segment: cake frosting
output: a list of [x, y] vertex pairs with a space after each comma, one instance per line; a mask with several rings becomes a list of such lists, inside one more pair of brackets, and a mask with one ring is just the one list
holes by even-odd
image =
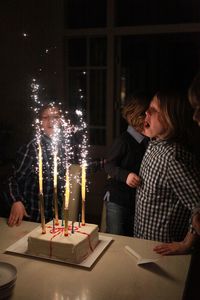
[[62, 221], [59, 219], [59, 225], [53, 227], [53, 223], [52, 221], [46, 224], [46, 233], [42, 234], [41, 226], [39, 226], [31, 232], [28, 238], [28, 254], [41, 257], [47, 257], [71, 263], [81, 263], [94, 250], [97, 245], [99, 241], [98, 226], [94, 224], [88, 224], [87, 222], [84, 226], [76, 222], [73, 225], [73, 230], [72, 227], [72, 222], [69, 222], [68, 231], [68, 236], [64, 236], [64, 226], [61, 225]]

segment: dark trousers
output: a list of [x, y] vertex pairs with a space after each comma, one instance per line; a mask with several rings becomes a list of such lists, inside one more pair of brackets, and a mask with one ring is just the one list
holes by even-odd
[[183, 295], [182, 300], [199, 300], [200, 298], [200, 244], [199, 244], [192, 255], [190, 264], [188, 272], [186, 281]]
[[133, 209], [129, 209], [119, 205], [113, 202], [109, 201], [107, 202], [106, 203], [106, 232], [108, 233], [120, 235], [129, 236], [133, 236], [133, 217], [134, 219]]

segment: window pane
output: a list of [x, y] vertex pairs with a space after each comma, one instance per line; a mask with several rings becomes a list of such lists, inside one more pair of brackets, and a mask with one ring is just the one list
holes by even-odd
[[90, 65], [93, 66], [106, 66], [106, 38], [94, 38], [90, 40]]
[[196, 0], [175, 0], [171, 1], [151, 0], [116, 0], [115, 22], [117, 26], [145, 25], [179, 23], [196, 22], [200, 22], [200, 1]]
[[128, 37], [122, 37], [121, 58], [122, 62], [121, 67], [121, 74], [125, 79], [125, 88], [127, 95], [139, 90], [145, 90], [153, 94], [157, 90], [161, 88], [168, 88], [168, 87], [181, 89], [182, 91], [187, 90], [190, 83], [197, 70], [197, 63], [199, 59], [200, 46], [199, 33], [181, 33], [183, 34], [163, 35], [156, 35]]
[[107, 5], [106, 0], [66, 0], [64, 1], [65, 5], [65, 27], [73, 29], [78, 28], [86, 28], [105, 27], [106, 25]]
[[104, 129], [95, 129], [97, 128], [93, 129], [91, 128], [89, 132], [90, 132], [89, 144], [92, 145], [105, 145], [106, 143], [106, 130]]
[[104, 70], [94, 70], [96, 71], [91, 71], [90, 76], [90, 126], [100, 126], [104, 125], [105, 126], [106, 119], [106, 115], [105, 111], [106, 111], [105, 107], [106, 91], [106, 71]]
[[69, 97], [69, 105], [70, 109], [86, 109], [86, 71], [82, 70], [70, 70], [69, 73], [69, 89], [68, 93]]
[[85, 66], [86, 64], [86, 39], [69, 39], [68, 42], [68, 49], [69, 57], [68, 55], [69, 62], [69, 66]]

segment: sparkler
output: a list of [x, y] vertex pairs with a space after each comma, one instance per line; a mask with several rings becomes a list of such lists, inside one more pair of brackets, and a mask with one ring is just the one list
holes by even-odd
[[[40, 139], [41, 141], [41, 134], [40, 129], [38, 116], [35, 120], [35, 124], [37, 135], [36, 137], [38, 146], [38, 161], [39, 185], [39, 204], [41, 217], [41, 221], [42, 233], [45, 234], [46, 232], [45, 223], [44, 206], [43, 187], [43, 170], [42, 153], [42, 149]], [[34, 102], [38, 104], [39, 102], [38, 97], [39, 85], [37, 84], [35, 79], [33, 79], [33, 81], [31, 85], [32, 91], [32, 95], [31, 95], [34, 100]], [[38, 110], [39, 109], [35, 108], [36, 115], [38, 115]]]
[[82, 133], [82, 143], [80, 144], [81, 156], [80, 162], [81, 166], [81, 171], [82, 169], [81, 176], [81, 187], [82, 205], [82, 224], [84, 227], [85, 223], [85, 208], [86, 190], [86, 185], [87, 187], [86, 181], [86, 177], [87, 159], [88, 152], [87, 133], [87, 126], [85, 122], [83, 120], [83, 115], [82, 111], [78, 110], [76, 110], [76, 114], [79, 116], [80, 120], [81, 127]]
[[64, 235], [67, 236], [68, 234], [68, 224], [69, 210], [70, 190], [70, 172], [69, 174], [70, 166], [70, 162], [73, 152], [72, 153], [72, 148], [70, 140], [72, 131], [71, 132], [71, 127], [70, 120], [68, 120], [66, 121], [63, 117], [62, 120], [62, 125], [64, 138], [64, 142], [65, 162], [66, 167], [65, 180], [65, 184], [64, 201], [64, 205], [63, 212], [65, 223]]

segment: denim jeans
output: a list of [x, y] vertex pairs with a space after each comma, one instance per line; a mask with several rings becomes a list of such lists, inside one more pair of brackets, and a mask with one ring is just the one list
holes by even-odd
[[133, 236], [133, 219], [134, 217], [133, 210], [119, 205], [116, 203], [110, 201], [106, 201], [106, 232], [109, 233], [113, 234], [129, 236]]

